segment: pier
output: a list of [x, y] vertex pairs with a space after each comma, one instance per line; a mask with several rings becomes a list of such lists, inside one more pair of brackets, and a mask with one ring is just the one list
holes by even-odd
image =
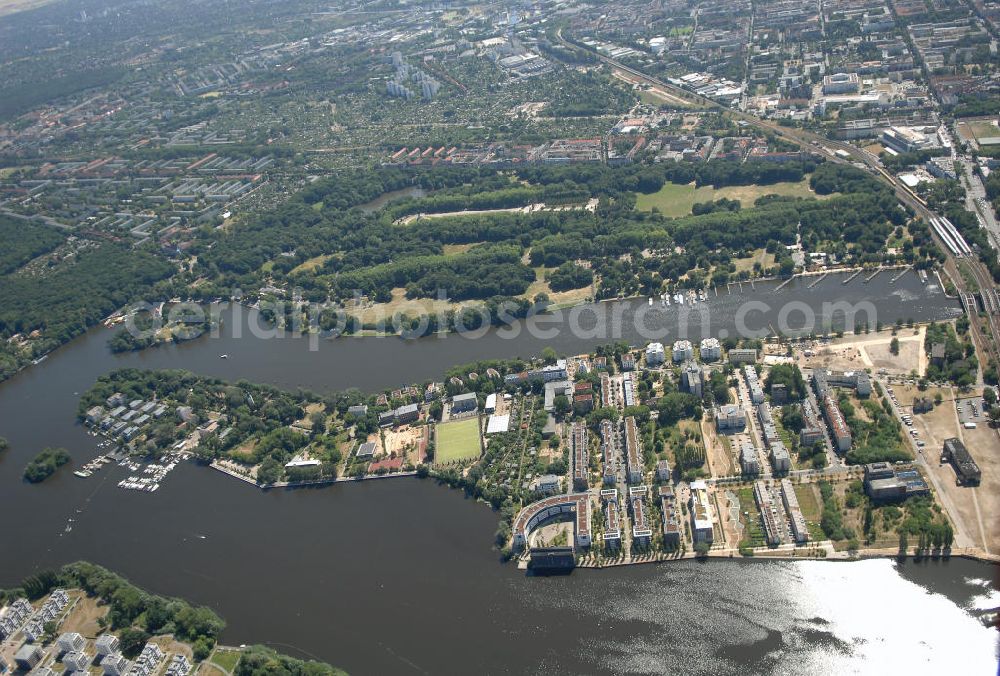
[[810, 290], [820, 283], [825, 279], [826, 279], [829, 273], [824, 273], [811, 283], [807, 286]]
[[906, 266], [896, 275], [891, 279], [890, 283], [894, 283], [906, 274], [911, 268], [910, 266]]
[[864, 269], [858, 269], [850, 276], [846, 279], [842, 281], [842, 285], [846, 285], [852, 281], [862, 273]]
[[864, 279], [864, 283], [868, 283], [869, 282], [873, 279], [881, 272], [882, 268], [880, 267], [879, 267], [869, 276]]

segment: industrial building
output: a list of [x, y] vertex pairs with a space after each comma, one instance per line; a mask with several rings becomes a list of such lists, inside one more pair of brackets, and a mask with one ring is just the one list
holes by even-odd
[[963, 443], [957, 437], [944, 440], [941, 461], [951, 463], [956, 473], [956, 480], [959, 485], [972, 486], [979, 485], [981, 478], [981, 471], [978, 465], [973, 459]]
[[905, 499], [911, 496], [929, 494], [929, 486], [917, 470], [908, 465], [900, 468], [887, 462], [876, 462], [864, 466], [864, 485], [866, 493], [873, 501], [880, 502]]

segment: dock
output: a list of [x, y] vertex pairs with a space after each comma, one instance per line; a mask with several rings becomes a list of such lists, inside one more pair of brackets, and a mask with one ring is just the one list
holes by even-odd
[[851, 282], [863, 272], [863, 269], [858, 269], [850, 276], [846, 279], [842, 281], [842, 284], [845, 285]]
[[824, 273], [809, 284], [807, 288], [811, 289], [823, 281], [827, 277], [829, 273]]
[[796, 278], [795, 277], [794, 275], [785, 280], [774, 289], [775, 292], [779, 291]]
[[910, 266], [906, 266], [896, 275], [891, 279], [890, 283], [894, 283], [906, 274], [911, 268]]
[[867, 283], [874, 279], [882, 270], [881, 266], [874, 271], [871, 275], [864, 279], [864, 283]]

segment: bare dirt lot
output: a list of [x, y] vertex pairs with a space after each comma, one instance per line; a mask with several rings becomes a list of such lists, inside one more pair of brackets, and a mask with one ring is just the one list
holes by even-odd
[[[980, 547], [991, 553], [1000, 552], [1000, 527], [995, 517], [1000, 505], [1000, 434], [985, 423], [979, 424], [976, 429], [966, 429], [960, 426], [953, 393], [949, 388], [942, 388], [943, 401], [930, 412], [913, 416], [914, 428], [926, 445], [921, 451], [927, 467], [945, 494], [938, 497], [945, 505], [961, 531], [971, 542], [957, 542], [958, 546], [969, 545]], [[979, 487], [957, 487], [955, 473], [951, 465], [939, 463], [944, 440], [956, 436], [966, 445], [982, 472], [982, 481]], [[901, 405], [907, 412], [915, 394], [934, 397], [933, 388], [920, 394], [915, 386], [893, 386]]]
[[384, 452], [386, 456], [403, 457], [405, 461], [416, 463], [422, 460], [421, 450], [425, 436], [425, 426], [408, 426], [398, 429], [386, 430], [384, 438]]
[[893, 336], [889, 330], [866, 335], [850, 336], [832, 340], [827, 344], [817, 344], [812, 350], [812, 356], [805, 356], [804, 351], [797, 351], [797, 358], [800, 368], [825, 368], [837, 370], [870, 369], [877, 371], [883, 369], [888, 373], [907, 374], [915, 370], [922, 375], [927, 370], [926, 357], [923, 347], [925, 331], [924, 326], [917, 329], [900, 329], [895, 337], [899, 342], [899, 355], [892, 355], [890, 347]]
[[60, 628], [60, 632], [77, 632], [89, 639], [95, 638], [102, 632], [98, 624], [98, 619], [106, 615], [109, 610], [109, 606], [99, 606], [96, 598], [91, 598], [79, 593], [79, 599], [71, 612]]

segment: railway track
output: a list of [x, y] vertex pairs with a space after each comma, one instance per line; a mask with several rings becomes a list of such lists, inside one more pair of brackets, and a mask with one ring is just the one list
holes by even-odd
[[[564, 46], [591, 51], [601, 62], [631, 75], [641, 82], [656, 87], [711, 110], [722, 111], [733, 118], [774, 134], [786, 141], [811, 152], [820, 151], [831, 161], [843, 164], [863, 164], [879, 180], [891, 187], [899, 201], [911, 208], [917, 216], [929, 224], [932, 237], [946, 254], [944, 269], [960, 293], [971, 293], [965, 280], [958, 270], [957, 256], [953, 250], [954, 244], [946, 242], [932, 224], [932, 219], [941, 218], [929, 209], [926, 202], [885, 169], [874, 155], [848, 143], [824, 137], [806, 130], [788, 128], [743, 112], [726, 107], [714, 101], [649, 75], [589, 48], [565, 40], [561, 28], [556, 31], [556, 37]], [[982, 355], [987, 355], [1000, 365], [1000, 352], [993, 337], [1000, 335], [994, 310], [1000, 310], [992, 276], [982, 263], [974, 255], [961, 257], [984, 298], [985, 313], [991, 336], [984, 335], [977, 321], [970, 321], [974, 343]], [[837, 150], [843, 151], [846, 157], [837, 154]], [[970, 320], [977, 316], [972, 313]]]

